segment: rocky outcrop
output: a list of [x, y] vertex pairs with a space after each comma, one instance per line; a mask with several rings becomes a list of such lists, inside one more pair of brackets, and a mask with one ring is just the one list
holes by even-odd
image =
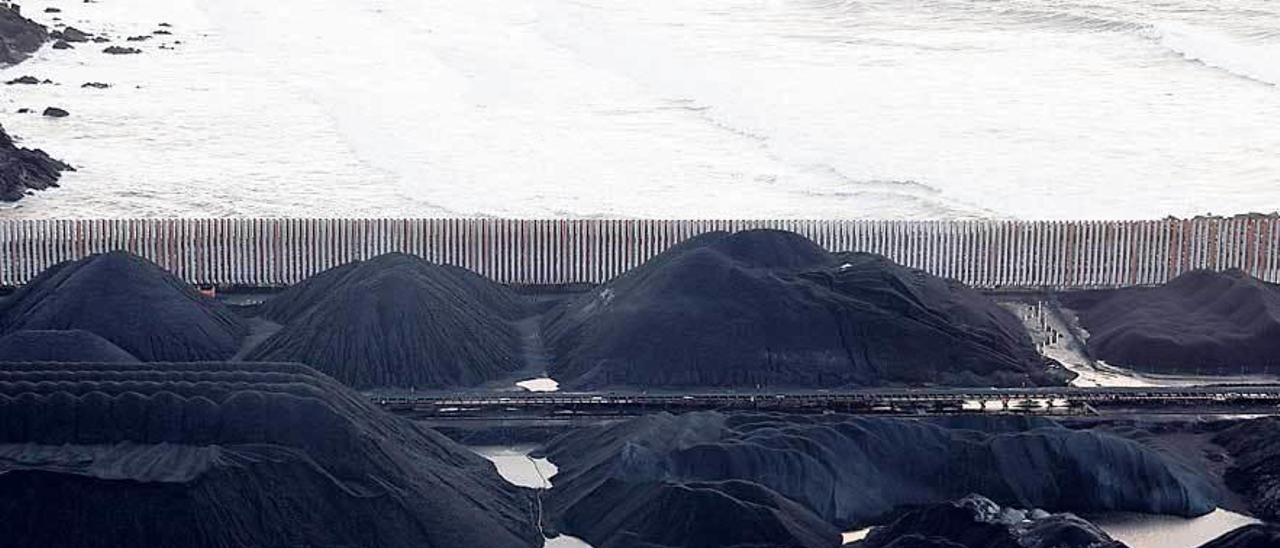
[[58, 118], [62, 118], [66, 117], [70, 115], [70, 113], [64, 109], [56, 107], [48, 107], [43, 111], [42, 115], [46, 117]]
[[990, 300], [959, 283], [901, 266], [871, 254], [830, 254], [802, 236], [787, 232], [756, 230], [734, 234], [710, 233], [685, 241], [550, 315], [545, 331], [557, 357], [550, 374], [570, 388], [633, 387], [841, 387], [895, 385], [1025, 386], [1062, 384], [1069, 374], [1039, 355], [1020, 321]]
[[[1136, 442], [1098, 432], [1069, 430], [1045, 420], [915, 420], [834, 415], [818, 416], [693, 413], [678, 416], [659, 414], [568, 433], [549, 442], [542, 453], [559, 467], [554, 487], [546, 497], [548, 515], [567, 532], [593, 543], [613, 538], [591, 524], [610, 519], [639, 531], [655, 525], [634, 523], [632, 516], [611, 515], [609, 509], [623, 505], [612, 497], [619, 492], [660, 492], [662, 487], [723, 482], [747, 482], [789, 500], [843, 531], [876, 523], [903, 506], [943, 503], [977, 492], [1003, 505], [1059, 512], [1097, 512], [1120, 511], [1191, 516], [1206, 514], [1217, 506], [1217, 493], [1201, 475]], [[718, 507], [699, 510], [706, 515], [738, 511]], [[667, 526], [695, 530], [700, 524], [675, 522]], [[808, 523], [802, 520], [779, 520], [785, 523]]]
[[88, 331], [80, 330], [29, 330], [13, 332], [0, 337], [0, 362], [80, 362], [125, 363], [138, 362], [137, 358], [110, 342]]
[[19, 148], [8, 134], [0, 126], [0, 201], [10, 202], [19, 200], [31, 191], [56, 187], [63, 171], [73, 171], [72, 166], [52, 158], [46, 153], [38, 149]]
[[124, 252], [111, 252], [57, 265], [46, 270], [0, 305], [0, 334], [28, 330], [59, 330], [82, 329], [98, 335], [143, 361], [183, 361], [222, 360], [234, 355], [247, 331], [244, 321], [218, 302], [202, 295], [194, 288], [146, 260]]
[[0, 6], [0, 66], [15, 64], [21, 62], [37, 50], [50, 38], [46, 28], [24, 17], [16, 10]]
[[1041, 510], [1030, 511], [1001, 507], [983, 496], [971, 495], [954, 502], [942, 503], [913, 508], [902, 513], [886, 525], [874, 528], [863, 541], [848, 545], [857, 548], [880, 548], [912, 546], [922, 541], [928, 545], [962, 548], [1126, 548], [1120, 543], [1092, 524], [1072, 514], [1050, 514]]
[[73, 43], [84, 43], [90, 41], [93, 35], [80, 30], [74, 27], [69, 26], [63, 29], [53, 31], [50, 35], [51, 38], [58, 39]]
[[1231, 531], [1212, 541], [1199, 548], [1273, 548], [1280, 547], [1280, 525], [1272, 524], [1253, 524]]
[[446, 387], [475, 385], [505, 375], [524, 366], [519, 354], [519, 339], [511, 322], [521, 314], [521, 306], [512, 291], [465, 269], [431, 263], [421, 258], [400, 254], [389, 254], [327, 270], [289, 288], [263, 306], [261, 315], [286, 326], [253, 350], [249, 359], [267, 361], [295, 361], [308, 364], [354, 387]]
[[1263, 282], [1240, 271], [1217, 272], [1195, 271], [1183, 275], [1158, 288], [1132, 288], [1067, 295], [1062, 302], [1077, 312], [1081, 324], [1089, 333], [1087, 344], [1090, 354], [1111, 364], [1154, 372], [1185, 372], [1205, 374], [1280, 373], [1280, 287]]
[[110, 46], [103, 50], [104, 53], [114, 55], [130, 55], [143, 53], [140, 49], [130, 47]]
[[1233, 458], [1233, 462], [1224, 475], [1227, 484], [1232, 490], [1245, 495], [1249, 502], [1251, 513], [1261, 519], [1274, 522], [1280, 521], [1280, 417], [1270, 417], [1245, 421], [1218, 434], [1213, 441], [1226, 449]]
[[135, 364], [0, 364], [0, 477], [0, 537], [27, 546], [95, 548], [179, 546], [197, 548], [240, 546], [375, 546], [393, 548], [484, 546], [520, 548], [541, 546], [530, 494], [503, 481], [491, 464], [432, 431], [375, 409], [358, 394], [306, 367], [294, 364], [139, 363]]

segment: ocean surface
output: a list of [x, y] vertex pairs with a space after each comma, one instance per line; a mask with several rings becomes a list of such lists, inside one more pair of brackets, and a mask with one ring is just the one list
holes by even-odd
[[[0, 86], [0, 125], [79, 168], [57, 191], [44, 192], [0, 211], [2, 217], [315, 216], [731, 217], [832, 218], [1149, 218], [1280, 210], [1280, 3], [1273, 0], [414, 0], [115, 0], [109, 1], [29, 0], [23, 12], [51, 26], [55, 16], [83, 30], [116, 38], [150, 33], [166, 22], [174, 34], [134, 43], [142, 55], [107, 56], [92, 42], [66, 51], [42, 50], [28, 62], [0, 71], [0, 81], [30, 74], [58, 85]], [[65, 107], [72, 116], [54, 120], [16, 110]], [[80, 88], [91, 80], [112, 84], [110, 89]]]

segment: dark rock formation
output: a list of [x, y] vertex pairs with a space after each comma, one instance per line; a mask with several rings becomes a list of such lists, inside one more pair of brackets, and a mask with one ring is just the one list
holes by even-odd
[[6, 85], [37, 85], [41, 83], [41, 80], [33, 76], [25, 75], [5, 82]]
[[55, 330], [84, 329], [99, 335], [143, 361], [182, 361], [221, 360], [234, 355], [246, 330], [243, 321], [215, 300], [205, 297], [189, 285], [142, 258], [123, 252], [112, 252], [54, 266], [42, 273], [0, 305], [0, 334], [23, 330]]
[[150, 35], [137, 35], [135, 36], [130, 36], [126, 38], [126, 41], [131, 42], [138, 42], [150, 40], [154, 37]]
[[63, 11], [59, 8], [55, 7], [48, 7], [43, 11], [46, 13], [60, 13]]
[[161, 29], [159, 30], [153, 31], [153, 34], [158, 35], [172, 35], [172, 32], [167, 30]]
[[80, 87], [84, 88], [105, 89], [111, 87], [110, 84], [99, 82], [87, 82]]
[[58, 40], [53, 44], [52, 48], [58, 50], [74, 49], [74, 46], [73, 46], [64, 40]]
[[1195, 271], [1183, 275], [1158, 288], [1134, 288], [1069, 295], [1062, 302], [1077, 311], [1081, 324], [1090, 334], [1087, 345], [1092, 355], [1111, 364], [1156, 372], [1194, 372], [1213, 374], [1266, 372], [1280, 374], [1280, 288], [1253, 278], [1240, 271], [1217, 272]]
[[286, 326], [251, 352], [250, 360], [295, 361], [306, 363], [354, 387], [436, 387], [469, 386], [500, 377], [523, 366], [519, 353], [519, 339], [510, 322], [521, 314], [515, 295], [507, 288], [461, 268], [436, 264], [404, 254], [389, 254], [365, 261], [350, 263], [316, 275], [276, 296], [262, 307], [262, 316]]
[[1224, 476], [1226, 483], [1232, 490], [1245, 495], [1249, 502], [1251, 513], [1261, 519], [1275, 522], [1280, 520], [1280, 417], [1270, 417], [1245, 421], [1222, 432], [1214, 438], [1214, 442], [1225, 448], [1234, 459]]
[[124, 55], [139, 54], [143, 52], [140, 49], [128, 47], [114, 46], [110, 46], [103, 50], [104, 53], [114, 55]]
[[850, 545], [859, 548], [879, 548], [911, 546], [915, 542], [922, 540], [936, 546], [946, 546], [960, 548], [1126, 548], [1120, 543], [1092, 524], [1072, 514], [1049, 514], [1042, 511], [1027, 511], [1001, 507], [985, 497], [972, 495], [954, 502], [926, 505], [905, 511], [886, 526], [874, 528], [864, 540]]
[[19, 148], [0, 126], [0, 201], [16, 201], [24, 197], [29, 190], [41, 190], [58, 186], [57, 182], [61, 176], [61, 172], [74, 170], [71, 166], [52, 158], [46, 153], [37, 149]]
[[43, 112], [43, 116], [47, 117], [60, 118], [66, 117], [70, 115], [69, 111], [56, 107], [47, 107]]
[[[1217, 506], [1217, 494], [1203, 477], [1136, 442], [1102, 433], [1070, 430], [1045, 420], [916, 420], [829, 415], [823, 416], [693, 413], [677, 416], [659, 414], [608, 425], [585, 428], [559, 437], [547, 444], [543, 454], [560, 468], [546, 499], [548, 516], [567, 532], [594, 544], [609, 538], [594, 522], [628, 523], [628, 528], [612, 534], [649, 530], [654, 524], [634, 524], [630, 515], [610, 515], [610, 509], [624, 507], [616, 492], [650, 493], [663, 486], [739, 481], [759, 485], [764, 491], [787, 498], [844, 531], [876, 523], [900, 507], [950, 501], [977, 492], [1004, 505], [1078, 513], [1118, 511], [1194, 516], [1208, 513]], [[705, 515], [730, 515], [738, 509], [718, 507], [700, 510]], [[696, 529], [701, 523], [671, 522], [666, 527]]]
[[50, 38], [46, 28], [22, 16], [16, 9], [0, 7], [0, 66], [15, 64], [20, 62], [40, 48], [42, 44]]
[[686, 241], [550, 315], [545, 330], [557, 357], [550, 373], [565, 386], [594, 388], [621, 385], [652, 387], [712, 386], [827, 387], [894, 385], [945, 385], [996, 386], [1050, 385], [1063, 383], [1068, 374], [1039, 355], [1019, 320], [990, 300], [959, 283], [909, 269], [870, 254], [830, 254], [796, 233], [759, 230], [733, 234], [711, 233]]
[[80, 330], [31, 330], [29, 331], [17, 331], [0, 337], [0, 362], [82, 362], [123, 363], [138, 362], [137, 358], [110, 342], [88, 331]]
[[97, 43], [108, 43], [111, 41], [110, 38], [103, 36], [95, 36], [92, 40], [92, 42]]
[[137, 364], [3, 364], [0, 371], [0, 481], [0, 537], [25, 546], [97, 548], [177, 546], [203, 548], [239, 546], [520, 547], [541, 546], [531, 496], [501, 479], [491, 464], [432, 431], [373, 408], [361, 396], [306, 367], [294, 364], [205, 363]]
[[78, 43], [84, 43], [90, 41], [93, 35], [80, 30], [74, 27], [69, 26], [63, 29], [55, 31], [50, 34], [51, 38], [63, 40], [67, 42]]
[[1274, 524], [1253, 524], [1231, 531], [1206, 544], [1199, 548], [1275, 548], [1280, 547], [1280, 525]]

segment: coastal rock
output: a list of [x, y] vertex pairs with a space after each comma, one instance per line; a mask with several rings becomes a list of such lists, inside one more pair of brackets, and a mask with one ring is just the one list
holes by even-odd
[[43, 111], [42, 115], [46, 117], [59, 118], [63, 118], [68, 116], [71, 114], [69, 112], [63, 109], [56, 107], [48, 107]]
[[103, 36], [95, 36], [92, 40], [92, 42], [97, 43], [107, 43], [111, 41], [110, 38]]
[[5, 82], [6, 85], [37, 85], [41, 83], [41, 80], [33, 76], [25, 75]]
[[434, 264], [417, 257], [401, 254], [390, 254], [329, 269], [289, 288], [263, 305], [261, 316], [286, 326], [249, 353], [250, 360], [303, 362], [355, 387], [407, 387], [432, 388], [475, 385], [523, 367], [519, 354], [519, 338], [510, 322], [522, 314], [520, 303], [509, 289], [462, 268]]
[[10, 333], [0, 337], [0, 362], [84, 362], [123, 363], [138, 362], [137, 358], [110, 342], [88, 331], [80, 330], [24, 330]]
[[192, 287], [145, 259], [123, 252], [110, 252], [56, 265], [46, 270], [0, 305], [0, 333], [28, 330], [54, 330], [83, 329], [102, 337], [144, 361], [183, 361], [222, 360], [234, 355], [247, 331], [244, 321], [215, 300], [205, 297]]
[[59, 50], [74, 49], [74, 47], [64, 40], [57, 40], [52, 46], [53, 49]]
[[[738, 481], [755, 484], [794, 502], [844, 531], [876, 524], [903, 506], [943, 503], [977, 492], [1003, 505], [1077, 513], [1121, 511], [1188, 516], [1204, 515], [1217, 507], [1217, 492], [1196, 472], [1134, 441], [1099, 432], [1070, 430], [1047, 420], [1017, 419], [917, 420], [836, 415], [812, 416], [706, 412], [680, 415], [657, 414], [606, 425], [584, 428], [555, 438], [540, 453], [559, 467], [554, 487], [545, 497], [548, 515], [568, 533], [593, 543], [605, 539], [592, 521], [631, 519], [606, 510], [618, 504], [610, 495], [632, 483], [642, 486]], [[696, 529], [697, 524], [679, 523], [667, 525]]]
[[71, 166], [52, 158], [42, 150], [19, 148], [0, 126], [0, 201], [12, 202], [21, 199], [29, 190], [41, 190], [57, 186], [62, 172], [74, 170]]
[[47, 29], [41, 25], [23, 17], [16, 9], [0, 7], [0, 66], [19, 63], [38, 50], [49, 37]]
[[114, 46], [110, 46], [103, 50], [104, 53], [114, 55], [130, 55], [143, 53], [140, 49], [128, 47]]
[[1063, 384], [1069, 374], [1039, 355], [1021, 322], [989, 299], [959, 283], [900, 266], [884, 258], [864, 253], [831, 254], [796, 233], [753, 229], [735, 234], [711, 233], [689, 239], [551, 314], [544, 330], [556, 355], [550, 374], [570, 388], [628, 387], [842, 387], [895, 385], [1021, 386]]
[[1253, 524], [1229, 532], [1208, 543], [1199, 548], [1275, 548], [1280, 547], [1280, 525], [1274, 524]]
[[64, 28], [52, 31], [49, 35], [51, 39], [60, 40], [67, 42], [80, 43], [89, 42], [93, 35], [82, 31], [74, 27], [67, 26]]
[[1096, 526], [1072, 514], [1046, 514], [1001, 507], [987, 498], [977, 495], [971, 495], [957, 501], [916, 507], [902, 513], [887, 525], [874, 528], [863, 541], [847, 545], [858, 548], [881, 548], [911, 546], [914, 539], [927, 539], [937, 545], [961, 548], [1125, 548], [1124, 544], [1116, 541]]
[[63, 11], [59, 8], [55, 7], [48, 7], [43, 11], [46, 13], [60, 13]]
[[1134, 288], [1064, 295], [1063, 303], [1077, 312], [1082, 327], [1090, 333], [1087, 343], [1089, 354], [1110, 364], [1161, 373], [1177, 372], [1207, 374], [1280, 373], [1280, 287], [1263, 282], [1240, 271], [1194, 271], [1180, 276], [1158, 288]]
[[99, 82], [88, 82], [81, 85], [82, 89], [83, 88], [106, 89], [111, 87], [110, 84]]
[[150, 35], [136, 35], [134, 36], [130, 36], [126, 38], [126, 41], [131, 42], [138, 42], [150, 40], [154, 37]]
[[1244, 495], [1248, 499], [1253, 515], [1263, 520], [1275, 522], [1280, 521], [1280, 416], [1245, 421], [1218, 434], [1213, 441], [1227, 450], [1234, 460], [1223, 476], [1229, 488]]
[[530, 547], [541, 546], [529, 492], [502, 481], [492, 464], [430, 430], [374, 408], [358, 394], [302, 365], [204, 363], [106, 364], [45, 363], [0, 365], [0, 480], [0, 539], [20, 539], [23, 546], [96, 548], [178, 546], [200, 548], [239, 546]]

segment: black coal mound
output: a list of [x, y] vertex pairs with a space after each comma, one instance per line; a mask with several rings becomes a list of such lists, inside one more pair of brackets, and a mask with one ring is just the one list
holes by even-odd
[[0, 7], [0, 66], [16, 64], [24, 60], [32, 53], [39, 49], [43, 43], [50, 38], [46, 28], [24, 17], [15, 9], [7, 7]]
[[111, 252], [53, 266], [16, 292], [8, 301], [0, 304], [0, 333], [28, 330], [87, 330], [107, 340], [143, 361], [189, 361], [225, 359], [235, 354], [246, 331], [243, 321], [215, 300], [207, 298], [187, 284], [143, 258], [124, 252]]
[[1251, 513], [1261, 519], [1275, 522], [1280, 520], [1280, 417], [1267, 417], [1243, 422], [1218, 434], [1213, 441], [1227, 450], [1233, 458], [1232, 466], [1227, 469], [1224, 478], [1229, 488], [1244, 495], [1249, 501]]
[[[1217, 506], [1217, 495], [1206, 479], [1137, 442], [1101, 433], [1066, 429], [1046, 420], [986, 421], [976, 418], [959, 421], [932, 421], [833, 415], [823, 416], [693, 413], [677, 416], [661, 414], [576, 431], [557, 438], [545, 446], [544, 455], [560, 468], [546, 499], [548, 515], [568, 532], [594, 544], [613, 538], [592, 524], [603, 520], [627, 525], [613, 535], [647, 531], [657, 525], [630, 523], [634, 516], [610, 513], [624, 505], [614, 494], [634, 489], [642, 492], [664, 486], [731, 481], [750, 482], [796, 503], [844, 531], [879, 522], [900, 506], [948, 502], [978, 492], [1004, 505], [1061, 512], [1096, 512], [1119, 511], [1194, 516], [1208, 513]], [[699, 510], [704, 515], [727, 515], [737, 510], [721, 507]], [[690, 533], [703, 524], [670, 522], [667, 528], [688, 528]]]
[[1254, 524], [1231, 531], [1206, 544], [1199, 548], [1273, 548], [1280, 547], [1280, 525], [1272, 524]]
[[826, 387], [908, 384], [1007, 386], [1062, 384], [1062, 379], [1036, 351], [1021, 322], [993, 302], [961, 284], [907, 268], [870, 254], [830, 254], [802, 236], [786, 232], [758, 230], [733, 234], [711, 233], [686, 241], [549, 316], [545, 331], [557, 356], [550, 373], [565, 386], [595, 388], [622, 385], [653, 387], [725, 386]]
[[42, 331], [17, 331], [0, 337], [0, 362], [81, 362], [124, 363], [139, 362], [137, 358], [108, 341], [88, 331], [80, 330], [55, 331], [50, 330]]
[[972, 495], [954, 502], [921, 506], [902, 513], [887, 525], [873, 529], [864, 540], [850, 545], [859, 548], [886, 548], [892, 546], [912, 546], [914, 541], [925, 540], [935, 546], [952, 546], [960, 548], [1124, 548], [1125, 544], [1120, 543], [1092, 524], [1072, 514], [1051, 514], [1038, 510], [1028, 511], [1001, 507], [985, 497]]
[[737, 481], [672, 483], [660, 482], [631, 482], [611, 478], [599, 485], [579, 511], [566, 515], [564, 527], [597, 548], [663, 547], [750, 548], [829, 548], [840, 544], [839, 531], [800, 505], [756, 483]]
[[522, 367], [519, 339], [510, 322], [521, 314], [519, 301], [507, 288], [461, 268], [433, 264], [420, 258], [401, 254], [390, 254], [333, 268], [292, 287], [262, 306], [262, 316], [287, 326], [250, 352], [251, 361], [295, 361], [309, 364], [353, 387], [447, 387], [476, 385]]
[[1218, 272], [1196, 271], [1182, 275], [1159, 288], [1135, 288], [1067, 295], [1062, 302], [1077, 311], [1081, 324], [1090, 334], [1086, 347], [1093, 356], [1116, 365], [1157, 372], [1197, 372], [1205, 374], [1280, 373], [1280, 287], [1263, 282], [1239, 271]]
[[[71, 166], [53, 158], [40, 149], [19, 148], [0, 125], [0, 201], [11, 202], [19, 200], [32, 190], [42, 190], [56, 186], [63, 171], [75, 171]], [[7, 11], [0, 7], [0, 13]]]
[[541, 545], [529, 492], [506, 484], [491, 464], [432, 431], [373, 408], [357, 394], [309, 368], [294, 364], [205, 363], [143, 364], [4, 364], [0, 373], [0, 483], [0, 538], [26, 546], [100, 548], [162, 546], [211, 547], [247, 546], [514, 547]]

